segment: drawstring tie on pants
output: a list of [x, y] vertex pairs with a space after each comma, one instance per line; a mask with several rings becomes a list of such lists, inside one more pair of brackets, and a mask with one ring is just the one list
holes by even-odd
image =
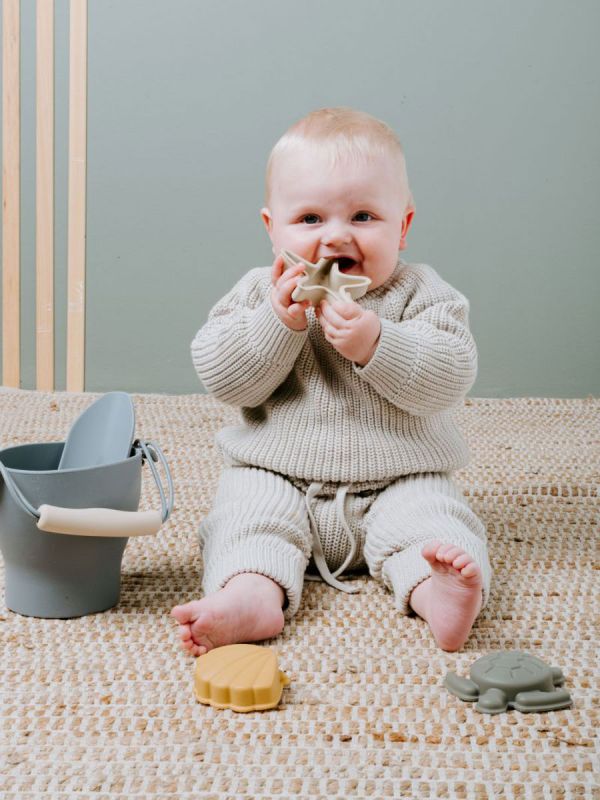
[[[323, 483], [312, 482], [308, 488], [305, 496], [305, 500], [310, 522], [313, 544], [313, 556], [315, 564], [321, 577], [328, 585], [347, 593], [359, 593], [361, 588], [348, 586], [337, 579], [351, 563], [356, 553], [356, 540], [345, 518], [345, 499], [350, 485], [342, 485], [337, 489], [335, 498], [338, 517], [347, 536], [350, 544], [350, 550], [343, 564], [332, 573], [327, 565], [318, 531], [317, 525], [311, 507], [311, 502], [323, 487]], [[306, 580], [320, 580], [317, 576], [305, 575]]]

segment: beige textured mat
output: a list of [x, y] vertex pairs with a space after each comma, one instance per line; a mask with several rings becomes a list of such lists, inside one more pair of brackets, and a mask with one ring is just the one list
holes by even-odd
[[[462, 653], [450, 654], [437, 650], [423, 620], [399, 616], [387, 591], [366, 576], [361, 595], [345, 595], [318, 583], [306, 583], [301, 612], [272, 644], [279, 648], [280, 666], [292, 679], [277, 710], [243, 715], [199, 705], [193, 697], [193, 660], [180, 652], [169, 612], [173, 605], [198, 596], [202, 568], [194, 532], [211, 503], [221, 465], [211, 437], [236, 412], [203, 395], [174, 396], [136, 395], [137, 435], [157, 440], [169, 458], [176, 485], [176, 511], [160, 536], [130, 541], [124, 555], [121, 605], [106, 613], [65, 621], [19, 617], [0, 605], [0, 690], [1, 694], [0, 797], [5, 798], [302, 798], [598, 798], [598, 664], [597, 660], [598, 576], [592, 564], [597, 553], [600, 432], [600, 401], [535, 399], [469, 400], [458, 414], [472, 451], [472, 464], [455, 477], [487, 526], [494, 577], [491, 598]], [[571, 710], [542, 714], [484, 716], [440, 687], [449, 667], [465, 675], [472, 660], [498, 647], [527, 649], [563, 669], [575, 703]], [[0, 393], [0, 446], [62, 439], [75, 417], [95, 396], [10, 391]], [[158, 505], [145, 468], [143, 509]]]

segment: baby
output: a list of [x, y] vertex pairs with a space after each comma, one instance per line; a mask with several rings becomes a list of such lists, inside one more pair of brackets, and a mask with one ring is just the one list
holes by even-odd
[[[453, 482], [450, 473], [468, 463], [468, 450], [453, 419], [453, 408], [460, 404], [475, 380], [478, 354], [468, 327], [468, 301], [428, 265], [407, 263], [399, 257], [415, 213], [402, 147], [394, 132], [380, 120], [348, 108], [316, 110], [292, 126], [276, 144], [268, 162], [266, 204], [261, 213], [276, 256], [272, 267], [252, 268], [213, 309], [191, 345], [194, 365], [207, 390], [223, 401], [241, 409], [241, 424], [224, 428], [215, 437], [225, 462], [213, 506], [198, 531], [204, 557], [203, 598], [173, 608], [183, 648], [195, 657], [224, 644], [274, 638], [299, 608], [304, 579], [320, 579], [345, 592], [359, 591], [340, 576], [364, 567], [394, 593], [396, 607], [404, 614], [413, 611], [426, 620], [439, 647], [450, 652], [462, 647], [488, 595], [491, 575], [484, 527]], [[356, 301], [323, 300], [316, 308], [291, 298], [304, 270], [302, 263], [286, 269], [280, 251], [289, 250], [314, 264], [322, 257], [336, 257], [341, 272], [370, 278], [369, 291]]]

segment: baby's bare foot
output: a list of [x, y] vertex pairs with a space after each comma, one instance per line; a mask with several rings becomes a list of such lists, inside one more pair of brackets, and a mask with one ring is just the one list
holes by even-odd
[[171, 615], [180, 623], [179, 631], [183, 649], [195, 656], [199, 656], [216, 647], [241, 642], [250, 642], [269, 638], [280, 633], [284, 626], [283, 604], [285, 595], [280, 586], [266, 576], [254, 573], [243, 573], [233, 577], [222, 589], [203, 598], [172, 608]]
[[438, 541], [432, 541], [423, 548], [422, 555], [431, 565], [432, 575], [416, 587], [411, 594], [410, 604], [415, 611], [428, 622], [437, 643], [443, 650], [454, 651], [460, 649], [467, 639], [474, 621], [478, 615], [482, 602], [482, 577], [480, 569], [471, 556], [459, 547]]

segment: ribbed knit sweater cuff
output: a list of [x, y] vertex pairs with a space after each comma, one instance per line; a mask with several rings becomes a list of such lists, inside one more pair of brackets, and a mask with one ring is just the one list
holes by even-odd
[[308, 328], [301, 331], [296, 331], [289, 328], [281, 320], [276, 313], [271, 302], [269, 292], [264, 300], [254, 311], [249, 332], [249, 340], [252, 346], [264, 360], [285, 368], [289, 371], [301, 350], [308, 335]]
[[401, 323], [396, 323], [381, 317], [381, 331], [380, 338], [375, 351], [369, 362], [363, 367], [353, 363], [354, 371], [363, 379], [367, 381], [382, 395], [393, 402], [404, 385], [409, 382], [412, 370], [417, 362], [419, 346], [418, 338], [414, 332], [405, 332]]
[[238, 574], [250, 572], [265, 575], [280, 585], [286, 594], [287, 604], [284, 608], [284, 615], [289, 621], [296, 613], [300, 604], [305, 571], [309, 561], [298, 548], [276, 536], [256, 534], [252, 536], [248, 543], [238, 542], [233, 551], [212, 558], [204, 565], [203, 586], [205, 594], [213, 593], [224, 587], [228, 580]]

